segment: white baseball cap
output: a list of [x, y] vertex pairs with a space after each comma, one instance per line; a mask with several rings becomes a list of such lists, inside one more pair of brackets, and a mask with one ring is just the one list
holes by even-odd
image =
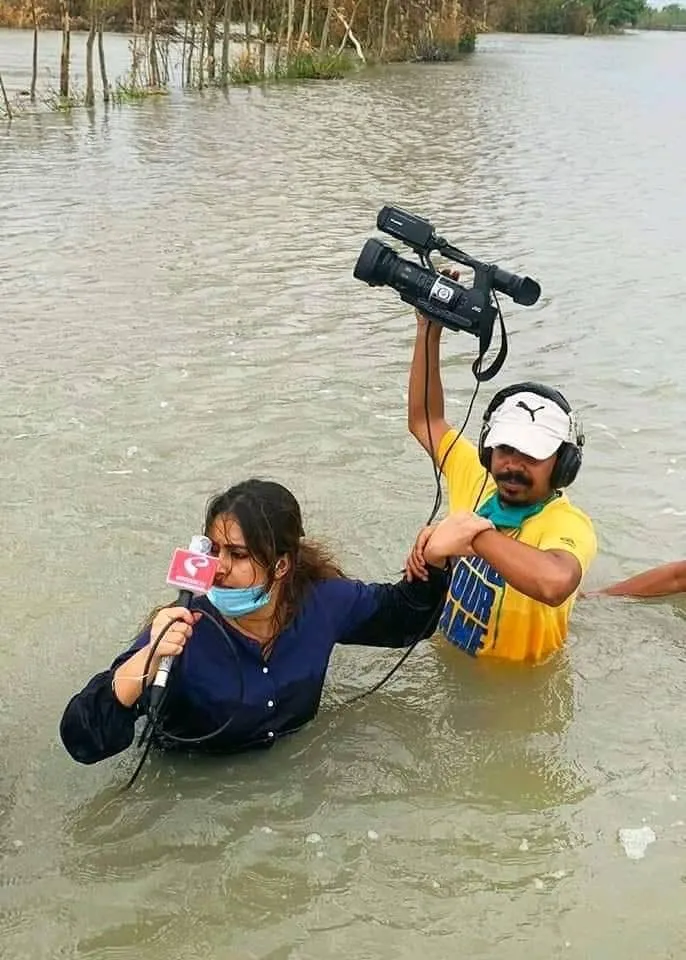
[[535, 393], [524, 391], [506, 398], [500, 406], [491, 414], [488, 432], [484, 442], [485, 447], [509, 446], [528, 456], [538, 460], [544, 460], [553, 455], [563, 442], [575, 442], [573, 417], [552, 400]]

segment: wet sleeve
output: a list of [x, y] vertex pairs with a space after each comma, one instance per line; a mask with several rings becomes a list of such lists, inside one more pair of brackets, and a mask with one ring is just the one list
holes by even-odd
[[109, 670], [96, 674], [79, 693], [72, 697], [63, 714], [60, 724], [60, 736], [67, 751], [75, 761], [85, 764], [93, 764], [121, 752], [130, 746], [134, 738], [136, 720], [146, 712], [148, 696], [147, 690], [135, 705], [129, 707], [123, 706], [114, 695], [112, 682], [115, 670], [149, 641], [149, 631], [145, 631], [134, 643], [132, 647], [114, 661]]
[[540, 550], [559, 550], [568, 552], [575, 556], [581, 566], [582, 574], [586, 574], [597, 553], [597, 541], [593, 526], [589, 518], [580, 511], [568, 511], [540, 538], [538, 546]]
[[341, 631], [337, 643], [387, 647], [404, 647], [419, 639], [431, 636], [436, 628], [448, 589], [450, 570], [430, 567], [428, 581], [410, 581], [404, 580], [394, 584], [367, 584], [356, 581], [341, 581], [349, 587], [350, 597], [350, 609], [346, 620], [341, 623]]

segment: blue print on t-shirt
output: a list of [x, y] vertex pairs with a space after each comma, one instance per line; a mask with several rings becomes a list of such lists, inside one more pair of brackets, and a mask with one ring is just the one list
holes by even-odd
[[503, 587], [505, 582], [502, 576], [481, 558], [472, 560], [463, 558], [459, 560], [454, 570], [449, 592], [439, 626], [449, 641], [475, 657], [483, 647], [483, 640], [487, 632], [498, 589]]

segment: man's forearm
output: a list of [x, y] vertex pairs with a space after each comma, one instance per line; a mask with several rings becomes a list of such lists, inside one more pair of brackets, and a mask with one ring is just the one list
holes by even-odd
[[[440, 346], [441, 326], [433, 323], [428, 326], [418, 323], [409, 381], [408, 400], [408, 425], [411, 432], [416, 435], [418, 431], [426, 430], [427, 408], [430, 422], [444, 420], [444, 396], [440, 373]], [[428, 375], [428, 398], [427, 395], [427, 371]]]
[[599, 593], [612, 596], [653, 597], [668, 596], [686, 591], [686, 561], [678, 561], [657, 567], [602, 589]]
[[475, 536], [472, 547], [476, 555], [487, 561], [504, 579], [514, 589], [536, 600], [551, 606], [557, 606], [564, 602], [575, 590], [581, 580], [581, 569], [577, 560], [575, 568], [573, 555], [567, 554], [563, 559], [553, 551], [546, 551], [519, 542], [495, 530], [488, 530]]

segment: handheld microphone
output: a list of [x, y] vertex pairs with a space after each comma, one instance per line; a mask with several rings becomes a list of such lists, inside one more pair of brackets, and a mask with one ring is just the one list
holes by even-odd
[[[210, 555], [212, 543], [208, 537], [197, 535], [192, 537], [188, 549], [175, 549], [169, 568], [166, 583], [180, 589], [176, 605], [189, 609], [194, 595], [205, 595], [213, 585], [218, 565], [218, 559]], [[150, 700], [151, 710], [156, 711], [167, 683], [169, 675], [176, 658], [172, 656], [163, 656], [150, 689]]]

